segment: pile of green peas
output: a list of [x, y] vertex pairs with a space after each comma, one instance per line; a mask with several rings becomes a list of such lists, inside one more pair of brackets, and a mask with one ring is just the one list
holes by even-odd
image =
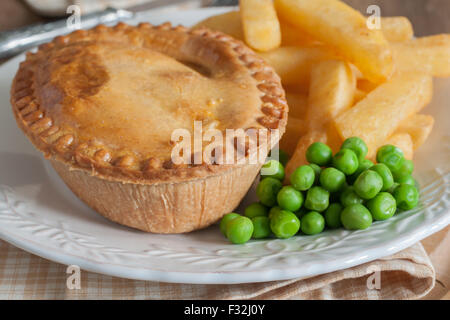
[[[275, 160], [268, 161], [263, 167], [270, 167], [275, 169], [271, 175], [262, 176], [256, 190], [259, 202], [252, 203], [245, 210], [244, 215], [230, 213], [224, 216], [220, 223], [221, 232], [233, 243], [242, 244], [251, 239], [262, 239], [274, 236], [281, 239], [287, 239], [299, 233], [310, 235], [321, 233], [325, 228], [333, 229], [342, 227], [348, 230], [362, 230], [368, 228], [374, 220], [387, 220], [400, 210], [409, 210], [418, 206], [419, 196], [416, 180], [411, 176], [414, 169], [413, 162], [404, 158], [402, 150], [392, 145], [386, 145], [378, 149], [375, 164], [367, 158], [368, 148], [364, 141], [357, 137], [351, 137], [344, 141], [339, 151], [334, 156], [330, 147], [320, 142], [311, 143], [306, 152], [306, 158], [309, 164], [298, 167], [289, 177], [290, 185], [283, 186], [282, 182], [285, 178], [284, 164]], [[280, 150], [281, 159], [287, 162], [286, 154]]]

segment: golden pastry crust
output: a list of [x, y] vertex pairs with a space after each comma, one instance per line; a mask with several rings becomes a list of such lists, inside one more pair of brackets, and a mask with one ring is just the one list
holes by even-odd
[[[242, 43], [224, 34], [203, 29], [191, 30], [181, 26], [173, 27], [169, 24], [155, 26], [145, 23], [135, 27], [120, 23], [114, 27], [99, 26], [90, 30], [77, 31], [66, 36], [58, 37], [48, 44], [41, 45], [36, 53], [28, 53], [27, 58], [20, 66], [11, 88], [11, 102], [18, 125], [46, 157], [58, 160], [72, 169], [79, 169], [104, 179], [127, 183], [148, 184], [164, 182], [179, 182], [219, 174], [241, 165], [209, 164], [205, 162], [199, 165], [173, 165], [167, 152], [172, 147], [166, 135], [157, 132], [185, 126], [188, 121], [197, 120], [217, 122], [220, 129], [231, 128], [258, 128], [279, 129], [281, 135], [284, 131], [287, 118], [287, 106], [280, 80], [271, 67]], [[173, 96], [164, 91], [164, 86], [177, 87], [179, 83], [181, 93]], [[166, 127], [151, 128], [151, 122], [167, 123]], [[216, 106], [215, 97], [220, 97], [221, 106]], [[144, 106], [149, 101], [154, 101], [150, 109]], [[174, 108], [179, 101], [184, 101], [182, 107]], [[142, 83], [148, 86], [144, 91]], [[157, 99], [157, 93], [161, 93], [161, 97]], [[134, 82], [141, 86], [133, 87]], [[259, 147], [268, 148], [260, 143]], [[130, 96], [125, 100], [128, 91]]]

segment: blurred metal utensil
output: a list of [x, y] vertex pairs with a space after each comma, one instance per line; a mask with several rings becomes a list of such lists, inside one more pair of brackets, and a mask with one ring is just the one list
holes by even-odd
[[239, 0], [212, 0], [210, 5], [213, 6], [234, 6], [238, 5]]
[[[47, 23], [36, 24], [10, 31], [0, 32], [0, 59], [9, 57], [33, 47], [51, 40], [57, 36], [66, 34], [75, 30], [68, 25], [67, 18]], [[152, 9], [191, 1], [193, 0], [156, 0], [150, 2], [131, 7], [125, 10], [121, 9], [109, 8], [103, 11], [82, 15], [80, 21], [80, 29], [86, 29], [91, 28], [99, 24], [106, 23], [112, 23], [133, 18], [138, 14]]]

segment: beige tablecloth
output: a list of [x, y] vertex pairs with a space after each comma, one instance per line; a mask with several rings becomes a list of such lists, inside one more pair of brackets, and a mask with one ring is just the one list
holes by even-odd
[[[438, 299], [447, 297], [450, 284], [450, 261], [448, 251], [450, 244], [450, 227], [424, 241], [429, 256], [420, 242], [415, 245], [394, 255], [352, 268], [305, 279], [234, 285], [207, 285], [173, 284], [156, 282], [128, 280], [89, 272], [81, 270], [80, 289], [68, 289], [67, 280], [70, 275], [66, 273], [67, 266], [52, 262], [30, 254], [0, 240], [0, 299], [418, 299], [426, 296]], [[436, 282], [436, 289], [429, 295]], [[437, 265], [436, 271], [431, 260]], [[373, 271], [379, 270], [378, 275]]]

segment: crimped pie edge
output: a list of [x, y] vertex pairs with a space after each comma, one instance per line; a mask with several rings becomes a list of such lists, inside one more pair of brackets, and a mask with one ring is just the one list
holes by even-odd
[[[257, 88], [261, 93], [261, 110], [264, 115], [256, 120], [255, 129], [260, 126], [270, 129], [279, 129], [280, 137], [284, 132], [287, 121], [287, 115], [288, 109], [283, 88], [279, 77], [268, 64], [240, 41], [220, 32], [202, 28], [193, 30], [182, 26], [173, 26], [169, 23], [154, 26], [148, 23], [142, 23], [135, 27], [124, 23], [120, 23], [113, 27], [101, 25], [89, 30], [79, 30], [64, 36], [57, 37], [51, 42], [41, 45], [36, 53], [27, 52], [27, 58], [20, 65], [11, 88], [11, 102], [16, 120], [19, 126], [29, 138], [37, 149], [44, 153], [46, 158], [52, 158], [67, 164], [71, 170], [79, 170], [90, 171], [91, 175], [104, 179], [129, 183], [150, 184], [148, 183], [180, 182], [203, 178], [210, 175], [224, 174], [230, 169], [242, 166], [242, 164], [209, 164], [204, 162], [199, 165], [181, 165], [167, 164], [156, 158], [150, 158], [139, 160], [139, 170], [131, 168], [137, 159], [129, 155], [116, 157], [108, 151], [102, 148], [95, 151], [94, 156], [89, 156], [82, 153], [83, 143], [78, 141], [75, 133], [61, 134], [58, 127], [54, 125], [51, 115], [46, 114], [40, 107], [34, 92], [36, 84], [33, 80], [32, 57], [46, 50], [51, 50], [54, 45], [67, 43], [72, 36], [79, 38], [92, 33], [109, 30], [115, 33], [122, 32], [134, 28], [152, 30], [152, 29], [186, 33], [190, 35], [204, 37], [227, 44], [258, 83]], [[272, 148], [278, 141], [269, 138]], [[257, 141], [259, 149], [268, 146]]]

